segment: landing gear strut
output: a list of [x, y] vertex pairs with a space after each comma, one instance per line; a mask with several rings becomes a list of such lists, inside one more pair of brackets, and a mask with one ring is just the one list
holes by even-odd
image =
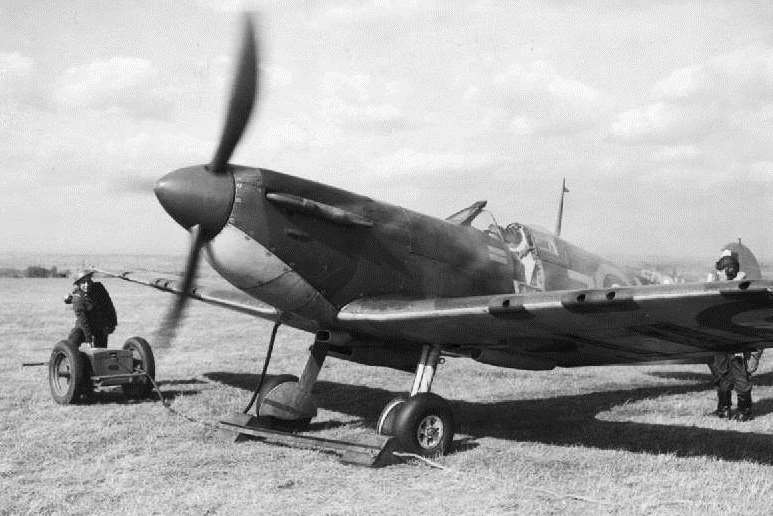
[[408, 452], [430, 457], [444, 454], [450, 448], [455, 430], [455, 424], [451, 407], [446, 400], [430, 391], [435, 372], [440, 359], [440, 346], [424, 345], [409, 398], [401, 395], [390, 401], [382, 411], [377, 424], [378, 434], [396, 436], [402, 448]]
[[[439, 345], [424, 345], [409, 396], [400, 396], [390, 401], [383, 409], [377, 423], [377, 434], [396, 437], [400, 448], [407, 452], [427, 457], [442, 455], [450, 448], [455, 430], [453, 413], [449, 404], [446, 400], [430, 391], [436, 370], [440, 361], [441, 349]], [[315, 340], [309, 351], [309, 356], [300, 378], [292, 375], [281, 375], [266, 379], [266, 372], [279, 323], [276, 323], [272, 332], [270, 344], [259, 385], [245, 411], [245, 416], [255, 402], [257, 421], [261, 426], [284, 431], [304, 431], [318, 412], [312, 397], [311, 393], [329, 350], [329, 343]]]
[[[317, 408], [312, 398], [311, 392], [327, 355], [329, 347], [326, 343], [315, 342], [311, 347], [304, 370], [300, 378], [293, 375], [281, 375], [265, 380], [267, 366], [270, 355], [268, 355], [259, 386], [255, 396], [256, 414], [260, 425], [285, 431], [302, 431], [307, 428], [312, 418], [317, 415]], [[269, 350], [272, 348], [279, 322], [273, 329]], [[250, 411], [251, 403], [246, 410]]]

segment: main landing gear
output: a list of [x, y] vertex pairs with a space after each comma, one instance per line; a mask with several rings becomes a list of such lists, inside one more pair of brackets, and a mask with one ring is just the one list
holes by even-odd
[[[455, 431], [455, 424], [452, 410], [447, 400], [429, 391], [440, 359], [440, 346], [424, 345], [411, 391], [409, 396], [400, 396], [390, 401], [383, 409], [377, 423], [377, 434], [397, 437], [401, 450], [427, 457], [442, 455], [449, 450]], [[300, 378], [292, 375], [280, 375], [265, 381], [256, 392], [256, 413], [259, 425], [285, 431], [301, 431], [307, 428], [311, 419], [317, 415], [317, 409], [311, 395], [312, 390], [330, 347], [326, 344], [315, 341], [310, 350], [309, 357]]]
[[378, 434], [396, 436], [404, 451], [428, 457], [442, 455], [450, 448], [455, 430], [455, 424], [451, 408], [447, 400], [429, 391], [440, 359], [440, 347], [425, 345], [422, 350], [421, 358], [419, 362], [410, 396], [399, 396], [390, 401], [383, 409], [377, 423]]
[[265, 381], [259, 390], [256, 402], [256, 414], [261, 425], [286, 431], [302, 431], [306, 429], [311, 421], [317, 414], [317, 408], [313, 400], [311, 393], [327, 354], [329, 345], [315, 342], [310, 349], [309, 357], [300, 378], [293, 375], [285, 374], [273, 377]]

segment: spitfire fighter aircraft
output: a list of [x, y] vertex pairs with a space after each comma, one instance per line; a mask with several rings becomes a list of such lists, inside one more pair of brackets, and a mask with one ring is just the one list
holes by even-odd
[[[256, 393], [255, 415], [284, 429], [303, 429], [317, 413], [311, 392], [326, 356], [366, 364], [416, 372], [410, 393], [386, 404], [377, 422], [378, 433], [395, 436], [405, 450], [430, 457], [448, 450], [456, 428], [450, 403], [430, 391], [441, 357], [467, 357], [486, 364], [515, 369], [548, 370], [559, 367], [675, 361], [705, 363], [714, 351], [736, 351], [773, 346], [773, 281], [753, 280], [672, 285], [640, 285], [634, 276], [614, 264], [581, 249], [550, 232], [523, 224], [491, 225], [481, 231], [470, 224], [486, 205], [483, 201], [442, 220], [316, 182], [267, 169], [228, 163], [251, 115], [258, 88], [257, 48], [253, 27], [248, 18], [223, 134], [211, 162], [174, 171], [157, 181], [154, 192], [166, 212], [191, 234], [192, 242], [183, 279], [175, 281], [128, 272], [114, 276], [178, 294], [162, 326], [164, 339], [171, 340], [187, 300], [194, 299], [275, 321], [300, 329], [315, 336], [301, 377], [282, 375], [264, 381]], [[237, 295], [193, 287], [202, 252], [215, 271], [241, 292]]]

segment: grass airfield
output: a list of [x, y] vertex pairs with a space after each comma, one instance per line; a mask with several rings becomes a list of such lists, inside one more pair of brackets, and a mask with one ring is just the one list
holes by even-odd
[[[764, 354], [754, 393], [757, 418], [748, 424], [717, 420], [707, 415], [716, 405], [706, 366], [600, 367], [533, 372], [500, 369], [461, 359], [447, 359], [436, 378], [432, 390], [452, 401], [458, 426], [454, 452], [438, 461], [446, 469], [436, 469], [418, 462], [371, 469], [343, 465], [327, 454], [250, 442], [233, 443], [231, 436], [171, 414], [157, 401], [127, 402], [120, 393], [108, 394], [90, 405], [58, 406], [49, 396], [46, 367], [20, 368], [22, 362], [47, 361], [53, 343], [65, 337], [73, 322], [72, 310], [61, 302], [71, 287], [70, 280], [0, 279], [0, 325], [3, 340], [0, 373], [4, 383], [0, 398], [0, 514], [155, 513], [289, 514], [430, 513], [488, 514], [509, 513], [651, 514], [719, 513], [770, 514], [773, 479], [773, 351]], [[271, 323], [192, 302], [173, 350], [156, 352], [157, 379], [166, 398], [177, 411], [211, 424], [246, 405], [267, 348]], [[321, 411], [311, 428], [315, 435], [349, 440], [372, 430], [381, 408], [392, 397], [410, 388], [412, 374], [328, 359], [315, 390]], [[115, 280], [104, 280], [118, 310], [119, 324], [110, 347], [118, 347], [133, 334], [150, 338], [172, 296]], [[311, 336], [282, 326], [279, 331], [269, 374], [300, 373]]]

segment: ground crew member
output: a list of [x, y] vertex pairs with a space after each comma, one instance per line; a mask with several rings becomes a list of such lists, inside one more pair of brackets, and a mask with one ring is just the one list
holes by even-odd
[[[721, 418], [731, 418], [731, 403], [732, 389], [736, 390], [738, 410], [734, 418], [739, 421], [747, 421], [752, 419], [752, 399], [751, 394], [752, 388], [751, 375], [757, 370], [762, 353], [762, 350], [731, 353], [720, 352], [715, 353], [711, 368], [717, 388], [718, 404], [714, 414]], [[744, 279], [745, 274], [739, 271], [739, 262], [736, 254], [726, 249], [722, 253], [715, 265], [716, 271], [713, 281]]]
[[77, 347], [83, 342], [90, 342], [93, 347], [102, 348], [107, 347], [108, 335], [113, 332], [117, 324], [117, 319], [115, 309], [109, 294], [101, 282], [93, 282], [92, 277], [94, 271], [84, 270], [76, 274], [72, 293], [65, 298], [64, 303], [73, 305], [73, 309], [76, 316], [76, 322], [68, 337], [68, 342]]
[[734, 419], [741, 421], [747, 421], [753, 419], [752, 408], [752, 385], [751, 376], [757, 369], [763, 350], [757, 350], [750, 352], [734, 353], [715, 353], [714, 368], [716, 372], [716, 378], [718, 398], [718, 407], [714, 414], [721, 418], [731, 418], [731, 398], [732, 390], [735, 389], [737, 397], [737, 411]]

